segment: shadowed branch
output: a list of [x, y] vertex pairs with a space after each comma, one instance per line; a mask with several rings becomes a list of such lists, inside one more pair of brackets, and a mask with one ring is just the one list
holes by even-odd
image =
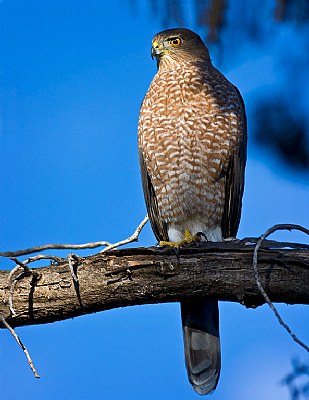
[[[37, 276], [33, 281], [33, 274], [27, 275], [15, 282], [13, 301], [15, 315], [11, 315], [9, 300], [10, 296], [10, 282], [13, 278], [8, 271], [0, 271], [0, 312], [12, 326], [46, 323], [104, 310], [132, 305], [181, 301], [189, 297], [209, 297], [220, 300], [238, 302], [248, 307], [255, 307], [266, 302], [257, 286], [252, 265], [253, 255], [257, 239], [248, 238], [229, 242], [200, 244], [180, 249], [179, 255], [169, 248], [136, 248], [117, 250], [86, 257], [75, 256], [74, 261], [75, 273], [78, 279], [78, 292], [77, 294], [68, 259], [42, 268], [29, 269]], [[309, 304], [309, 245], [282, 243], [265, 240], [259, 247], [258, 267], [259, 271], [259, 280], [272, 301], [293, 304]]]

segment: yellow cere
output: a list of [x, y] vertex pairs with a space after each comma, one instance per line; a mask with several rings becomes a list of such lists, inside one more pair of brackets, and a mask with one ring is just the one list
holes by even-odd
[[154, 40], [152, 44], [153, 48], [158, 48], [159, 44], [157, 40]]

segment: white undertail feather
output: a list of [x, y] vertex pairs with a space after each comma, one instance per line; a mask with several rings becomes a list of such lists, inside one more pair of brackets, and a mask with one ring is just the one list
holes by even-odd
[[206, 229], [205, 224], [195, 221], [186, 221], [185, 226], [179, 227], [179, 225], [175, 226], [176, 225], [171, 224], [168, 229], [168, 233], [169, 241], [174, 242], [180, 242], [184, 237], [184, 230], [188, 230], [193, 236], [200, 232], [202, 232], [206, 237], [201, 236], [201, 240], [214, 241], [214, 242], [223, 240], [222, 235], [222, 231], [220, 225], [212, 229]]

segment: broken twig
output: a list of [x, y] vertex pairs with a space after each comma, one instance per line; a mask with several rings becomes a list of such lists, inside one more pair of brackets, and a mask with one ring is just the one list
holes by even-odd
[[309, 235], [309, 230], [299, 225], [291, 224], [279, 224], [272, 227], [259, 237], [259, 238], [254, 249], [253, 260], [253, 266], [255, 277], [256, 283], [259, 289], [265, 300], [275, 315], [281, 326], [282, 325], [293, 339], [296, 342], [306, 350], [309, 352], [309, 347], [304, 343], [295, 335], [287, 324], [283, 320], [278, 311], [274, 305], [271, 301], [261, 283], [259, 276], [257, 262], [258, 251], [264, 240], [271, 234], [276, 231], [281, 230], [298, 230], [303, 232]]
[[136, 229], [134, 233], [129, 237], [126, 239], [109, 245], [104, 249], [100, 252], [102, 253], [106, 252], [112, 249], [134, 242], [138, 240], [138, 237], [141, 231], [148, 221], [149, 219], [148, 215], [145, 216], [145, 217]]
[[30, 367], [33, 372], [35, 377], [38, 378], [40, 378], [39, 374], [37, 372], [30, 355], [27, 349], [24, 345], [15, 331], [8, 323], [4, 317], [4, 316], [0, 314], [0, 320], [2, 323], [10, 332], [15, 339], [18, 344], [22, 349], [28, 361]]
[[[107, 247], [101, 251], [104, 252], [126, 244], [131, 243], [138, 240], [138, 237], [141, 231], [148, 221], [148, 214], [142, 221], [138, 226], [135, 231], [131, 236], [126, 239], [113, 244], [107, 241], [103, 241], [91, 242], [83, 244], [50, 244], [32, 247], [27, 249], [14, 251], [0, 252], [0, 257], [12, 257], [10, 258], [26, 255], [35, 253], [51, 249], [58, 250], [69, 249], [78, 250], [87, 249], [91, 249], [103, 246]], [[36, 261], [30, 258], [29, 258], [26, 263]], [[46, 258], [56, 259], [56, 257], [51, 256], [47, 256]], [[44, 258], [41, 255], [40, 258]]]

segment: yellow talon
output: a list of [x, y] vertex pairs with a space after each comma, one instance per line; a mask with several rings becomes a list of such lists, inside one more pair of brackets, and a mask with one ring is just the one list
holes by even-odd
[[198, 241], [201, 239], [197, 236], [193, 236], [189, 230], [185, 230], [184, 238], [181, 240], [177, 242], [164, 241], [160, 241], [159, 243], [159, 247], [160, 246], [181, 247], [187, 244], [189, 244], [196, 241]]

